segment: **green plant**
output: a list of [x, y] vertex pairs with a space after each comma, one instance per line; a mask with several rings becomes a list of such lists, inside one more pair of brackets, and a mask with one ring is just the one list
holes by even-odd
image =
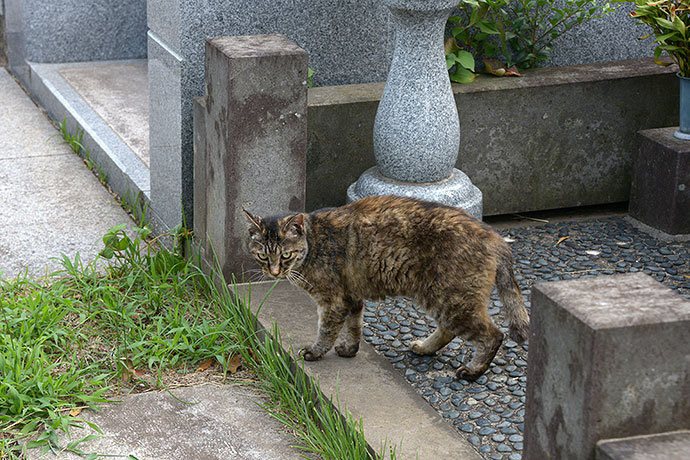
[[639, 39], [644, 39], [654, 35], [656, 46], [654, 53], [654, 59], [657, 64], [664, 65], [670, 64], [659, 59], [663, 51], [667, 52], [675, 63], [679, 66], [679, 71], [682, 77], [690, 77], [690, 34], [688, 30], [690, 26], [690, 0], [634, 0], [637, 8], [629, 15], [637, 20], [637, 24], [647, 24], [653, 32]]
[[[194, 263], [158, 245], [146, 226], [130, 229], [124, 224], [111, 228], [103, 238], [102, 258], [85, 266], [78, 254], [72, 259], [62, 255], [62, 269], [39, 283], [28, 279], [0, 280], [0, 459], [24, 459], [27, 446], [55, 451], [68, 450], [91, 460], [111, 455], [84, 452], [83, 444], [90, 436], [59, 445], [57, 434], [85, 421], [79, 419], [79, 411], [102, 401], [119, 387], [124, 393], [142, 385], [149, 389], [165, 387], [163, 370], [173, 369], [178, 373], [197, 370], [200, 362], [216, 361], [227, 374], [232, 355], [241, 355], [243, 366], [252, 370], [273, 402], [264, 406], [270, 414], [293, 429], [305, 452], [316, 452], [326, 459], [384, 459], [385, 445], [377, 456], [368, 452], [361, 424], [345, 411], [340, 412], [336, 395], [334, 402], [323, 396], [320, 388], [282, 347], [280, 333], [275, 325], [270, 335], [261, 330], [249, 307], [249, 299], [223, 283], [217, 268], [210, 276], [202, 272]], [[391, 460], [395, 460], [395, 447], [389, 446]]]
[[553, 49], [553, 41], [578, 25], [591, 20], [603, 17], [616, 9], [608, 3], [601, 3], [596, 0], [514, 0], [509, 2], [488, 0], [500, 43], [500, 56], [508, 66], [515, 65], [520, 69], [531, 68], [549, 59]]
[[475, 79], [469, 74], [474, 72], [474, 63], [466, 53], [470, 53], [474, 59], [484, 58], [488, 72], [498, 75], [519, 75], [518, 69], [532, 68], [550, 58], [553, 48], [553, 41], [578, 25], [593, 19], [600, 18], [616, 9], [608, 3], [601, 3], [596, 0], [462, 0], [458, 8], [460, 15], [450, 17], [451, 37], [446, 43], [446, 53], [448, 69], [456, 65], [450, 79], [459, 82], [467, 82]]
[[445, 51], [447, 68], [450, 72], [450, 80], [459, 83], [468, 83], [476, 79], [475, 66], [475, 60], [487, 56], [494, 55], [496, 46], [488, 39], [490, 35], [495, 33], [495, 28], [488, 18], [489, 6], [484, 0], [464, 0], [457, 6], [457, 14], [449, 17], [448, 22], [451, 36], [445, 41]]
[[96, 174], [102, 184], [106, 185], [107, 181], [107, 177], [103, 170], [91, 158], [89, 149], [84, 146], [82, 140], [83, 140], [84, 130], [78, 127], [73, 135], [67, 127], [66, 118], [64, 118], [62, 122], [58, 124], [58, 128], [63, 139], [77, 155], [82, 156], [83, 151], [83, 159], [86, 166]]

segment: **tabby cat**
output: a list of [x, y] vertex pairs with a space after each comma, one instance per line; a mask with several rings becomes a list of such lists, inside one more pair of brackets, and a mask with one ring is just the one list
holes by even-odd
[[341, 330], [345, 326], [335, 350], [340, 357], [353, 357], [357, 353], [362, 333], [363, 299], [378, 300], [388, 296], [409, 296], [436, 321], [438, 328], [425, 340], [412, 342], [409, 349], [419, 355], [433, 354], [458, 335], [477, 346], [472, 359], [457, 370], [457, 378], [475, 380], [486, 371], [500, 346], [504, 336], [490, 319], [487, 309], [494, 282], [504, 303], [503, 311], [509, 324], [511, 338], [520, 344], [527, 339], [529, 318], [513, 273], [511, 250], [501, 237], [487, 225], [458, 208], [411, 198], [388, 196], [366, 197], [341, 207], [283, 216], [260, 217], [244, 211], [249, 224], [249, 248], [265, 274], [273, 278], [284, 278], [306, 290], [318, 304], [318, 331], [316, 341], [300, 350], [299, 354], [309, 361], [321, 359], [333, 346]]

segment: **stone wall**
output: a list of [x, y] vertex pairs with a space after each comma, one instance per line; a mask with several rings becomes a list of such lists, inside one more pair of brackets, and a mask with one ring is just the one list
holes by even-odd
[[141, 58], [146, 56], [146, 0], [67, 0], [63, 1], [45, 0], [5, 0], [5, 9], [12, 14], [12, 31], [17, 35], [11, 51], [23, 54], [21, 58], [34, 62], [65, 62]]
[[[456, 167], [466, 173], [484, 195], [484, 215], [490, 215], [628, 201], [632, 160], [636, 147], [636, 132], [642, 129], [678, 125], [678, 83], [672, 68], [659, 67], [646, 58], [608, 63], [530, 70], [521, 78], [480, 77], [473, 84], [453, 85], [460, 118], [460, 152]], [[307, 175], [307, 210], [344, 204], [346, 188], [364, 171], [375, 164], [372, 142], [373, 123], [383, 84], [375, 84], [312, 88], [309, 95], [309, 137]]]

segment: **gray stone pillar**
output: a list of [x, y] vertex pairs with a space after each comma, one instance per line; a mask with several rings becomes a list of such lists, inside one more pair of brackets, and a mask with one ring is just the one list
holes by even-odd
[[422, 198], [463, 208], [478, 218], [482, 217], [482, 194], [462, 172], [454, 168], [458, 155], [460, 136], [458, 113], [446, 67], [443, 45], [443, 35], [448, 15], [457, 4], [456, 0], [382, 0], [392, 13], [396, 34], [394, 54], [383, 94], [377, 111], [374, 128], [374, 150], [377, 166], [369, 169], [347, 190], [348, 202], [370, 195], [392, 194]]
[[690, 428], [690, 306], [690, 302], [643, 273], [630, 274], [537, 284], [533, 286], [529, 353], [524, 460], [563, 459], [591, 460], [595, 458], [595, 445], [598, 440], [624, 437]]
[[194, 192], [195, 234], [203, 249], [202, 255], [206, 265], [213, 263], [213, 252], [227, 281], [234, 275], [240, 281], [245, 268], [255, 268], [255, 264], [246, 250], [247, 224], [241, 207], [260, 214], [304, 211], [306, 171], [307, 52], [281, 34], [211, 38], [206, 41], [206, 97], [195, 102], [195, 125]]

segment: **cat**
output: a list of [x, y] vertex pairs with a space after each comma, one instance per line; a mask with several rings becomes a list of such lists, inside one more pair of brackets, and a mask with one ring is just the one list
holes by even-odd
[[487, 225], [461, 209], [423, 200], [393, 196], [371, 196], [340, 207], [280, 216], [260, 217], [243, 209], [249, 225], [249, 248], [264, 274], [272, 278], [283, 278], [306, 290], [318, 304], [318, 333], [314, 343], [301, 349], [298, 354], [308, 361], [321, 359], [333, 346], [341, 330], [341, 342], [334, 347], [340, 357], [354, 357], [358, 351], [362, 332], [363, 299], [379, 300], [389, 296], [403, 296], [411, 298], [435, 320], [439, 327], [424, 341], [413, 341], [408, 348], [418, 355], [432, 355], [458, 335], [477, 346], [471, 360], [457, 369], [456, 376], [469, 381], [475, 380], [486, 371], [503, 341], [503, 335], [489, 317], [488, 306], [494, 282], [504, 303], [503, 311], [509, 324], [511, 338], [521, 344], [528, 338], [529, 317], [513, 272], [511, 250], [502, 237]]

